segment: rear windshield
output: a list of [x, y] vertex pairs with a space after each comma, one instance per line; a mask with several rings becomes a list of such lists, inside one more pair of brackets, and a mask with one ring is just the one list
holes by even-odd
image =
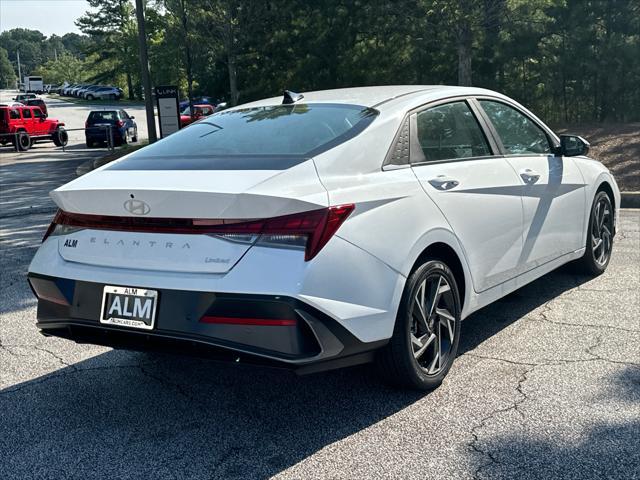
[[117, 169], [284, 169], [347, 141], [365, 129], [375, 118], [377, 111], [362, 106], [343, 104], [297, 104], [258, 107], [218, 112], [158, 142], [136, 152], [109, 168]]
[[101, 111], [97, 112], [91, 112], [88, 119], [89, 123], [94, 123], [104, 121], [110, 122], [111, 121], [117, 121], [118, 119], [117, 112], [113, 111]]

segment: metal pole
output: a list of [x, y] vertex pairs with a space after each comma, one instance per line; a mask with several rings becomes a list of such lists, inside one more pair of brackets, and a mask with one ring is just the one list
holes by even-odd
[[21, 68], [20, 57], [19, 48], [17, 51], [17, 55], [18, 73], [18, 91], [20, 91], [20, 84], [22, 81]]
[[154, 111], [151, 88], [151, 82], [150, 78], [146, 39], [146, 34], [143, 5], [143, 0], [136, 0], [136, 12], [138, 28], [139, 51], [141, 74], [145, 99], [145, 106], [146, 112], [149, 143], [154, 143], [157, 139], [155, 123]]
[[108, 126], [109, 134], [109, 149], [112, 151], [114, 151], [114, 140], [113, 129], [111, 125]]

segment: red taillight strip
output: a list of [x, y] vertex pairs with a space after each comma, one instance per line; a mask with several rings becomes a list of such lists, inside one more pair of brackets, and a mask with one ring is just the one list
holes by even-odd
[[298, 322], [294, 319], [274, 319], [252, 318], [222, 317], [220, 316], [205, 316], [200, 319], [200, 323], [215, 324], [242, 325], [263, 326], [295, 326]]
[[56, 225], [66, 225], [80, 228], [151, 233], [202, 234], [257, 234], [308, 235], [304, 260], [311, 260], [330, 239], [355, 208], [354, 204], [347, 204], [266, 219], [209, 219], [126, 217], [94, 215], [65, 212], [59, 209], [44, 237], [43, 241], [52, 233]]
[[127, 231], [147, 233], [170, 233], [191, 234], [214, 233], [260, 233], [264, 225], [265, 220], [205, 219], [142, 217], [129, 217], [107, 216], [71, 213], [59, 210], [53, 220], [53, 224], [100, 230], [106, 230]]

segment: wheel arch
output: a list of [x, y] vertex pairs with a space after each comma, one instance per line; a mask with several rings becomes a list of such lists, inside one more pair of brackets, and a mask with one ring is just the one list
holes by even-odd
[[428, 259], [435, 259], [440, 260], [446, 263], [452, 271], [458, 288], [461, 304], [461, 309], [464, 317], [465, 306], [469, 304], [469, 297], [473, 289], [470, 281], [470, 276], [462, 255], [458, 250], [448, 242], [440, 240], [432, 242], [422, 250], [413, 263], [411, 267], [410, 274], [414, 271]]
[[616, 205], [616, 201], [613, 188], [607, 180], [603, 180], [599, 185], [597, 188], [594, 197], [598, 192], [603, 191], [609, 195], [614, 211], [617, 207]]

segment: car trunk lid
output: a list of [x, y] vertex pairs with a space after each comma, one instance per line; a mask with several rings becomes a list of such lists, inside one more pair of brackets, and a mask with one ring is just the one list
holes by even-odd
[[[67, 260], [92, 265], [184, 272], [213, 273], [227, 273], [242, 257], [253, 244], [251, 238], [230, 239], [220, 235], [191, 231], [183, 225], [214, 225], [218, 223], [235, 223], [283, 216], [327, 207], [327, 193], [317, 177], [313, 162], [309, 160], [286, 170], [135, 171], [103, 170], [89, 174], [53, 191], [51, 196], [62, 211], [94, 217], [87, 228], [73, 230], [58, 240], [60, 255]], [[100, 226], [101, 218], [112, 226]], [[153, 225], [163, 225], [156, 229]]]

